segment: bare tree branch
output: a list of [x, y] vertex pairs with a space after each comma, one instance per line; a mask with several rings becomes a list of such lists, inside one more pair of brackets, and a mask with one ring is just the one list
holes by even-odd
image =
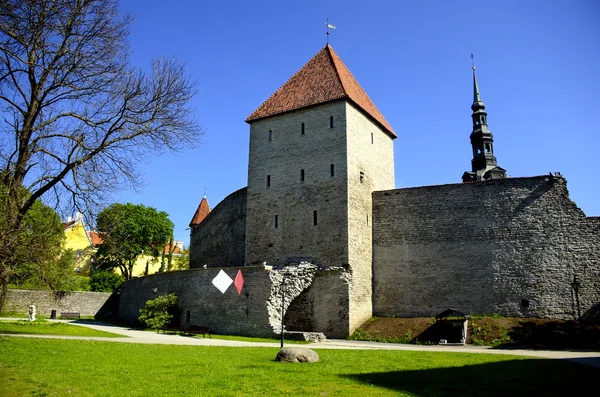
[[[7, 225], [0, 225], [10, 232], [0, 234], [0, 274], [10, 274], [10, 252], [16, 240], [9, 234], [18, 232], [23, 217], [37, 200], [42, 199], [57, 206], [98, 209], [115, 189], [138, 186], [140, 182], [136, 166], [140, 159], [169, 150], [175, 151], [197, 145], [202, 132], [189, 105], [191, 99], [195, 94], [195, 82], [186, 76], [184, 65], [173, 59], [156, 59], [148, 72], [134, 69], [130, 64], [128, 39], [131, 16], [119, 17], [117, 0], [2, 0], [0, 11], [0, 111], [6, 123], [0, 126], [0, 187], [6, 191]], [[20, 196], [16, 193], [28, 186], [29, 194]]]

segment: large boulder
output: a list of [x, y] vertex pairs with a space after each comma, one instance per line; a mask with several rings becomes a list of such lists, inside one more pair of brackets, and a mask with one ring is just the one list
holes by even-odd
[[306, 348], [290, 347], [283, 347], [278, 353], [276, 357], [276, 361], [291, 362], [318, 362], [319, 358], [318, 354], [314, 351], [310, 349]]

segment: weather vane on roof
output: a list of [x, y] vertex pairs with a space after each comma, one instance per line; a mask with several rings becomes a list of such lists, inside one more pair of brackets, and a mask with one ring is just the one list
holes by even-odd
[[471, 53], [472, 65], [472, 70], [474, 71], [476, 69], [474, 65], [474, 57], [473, 53]]
[[326, 29], [327, 45], [329, 42], [329, 30], [331, 29], [335, 30], [337, 28], [334, 25], [330, 24], [329, 23], [327, 18], [326, 23]]

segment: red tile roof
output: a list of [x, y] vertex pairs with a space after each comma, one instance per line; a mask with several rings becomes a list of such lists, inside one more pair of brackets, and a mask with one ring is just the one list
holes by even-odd
[[339, 99], [349, 99], [378, 124], [393, 138], [397, 137], [392, 128], [329, 44], [320, 51], [249, 116], [245, 121], [248, 122], [299, 109]]
[[90, 239], [92, 245], [95, 247], [102, 244], [103, 243], [103, 239], [98, 232], [94, 231], [87, 231], [89, 239]]
[[[181, 252], [181, 250], [179, 246], [178, 245], [174, 245], [173, 254], [180, 254]], [[171, 249], [171, 245], [167, 243], [164, 249], [164, 252], [168, 254], [169, 253]]]
[[195, 226], [201, 223], [206, 217], [210, 212], [210, 209], [206, 196], [204, 196], [195, 213], [189, 225], [190, 227]]

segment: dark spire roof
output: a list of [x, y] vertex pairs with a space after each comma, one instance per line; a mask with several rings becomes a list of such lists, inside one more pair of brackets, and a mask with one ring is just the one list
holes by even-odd
[[291, 111], [340, 99], [346, 99], [352, 102], [383, 129], [391, 138], [396, 138], [396, 134], [384, 117], [329, 44], [320, 51], [250, 115], [245, 121], [248, 122]]
[[475, 71], [475, 67], [474, 66], [472, 67], [473, 73], [473, 82], [474, 96], [473, 103], [471, 107], [473, 111], [475, 111], [479, 109], [484, 110], [485, 106], [481, 98], [478, 85]]

